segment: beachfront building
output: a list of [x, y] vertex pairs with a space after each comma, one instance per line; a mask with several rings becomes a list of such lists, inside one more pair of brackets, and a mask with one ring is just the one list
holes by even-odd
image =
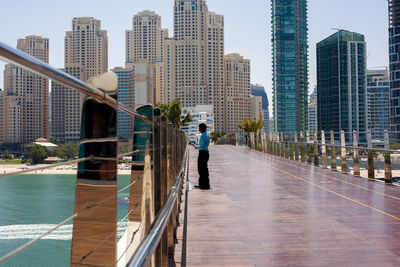
[[[101, 29], [101, 21], [91, 17], [81, 17], [72, 19], [72, 30], [66, 32], [64, 43], [65, 45], [65, 58], [63, 71], [83, 81], [87, 81], [93, 77], [108, 71], [108, 42], [107, 31]], [[77, 142], [80, 138], [81, 114], [81, 104], [84, 96], [76, 90], [62, 85], [52, 81], [52, 96], [51, 100], [52, 112], [51, 116], [52, 130], [51, 135], [57, 143], [72, 142]]]
[[[2, 128], [0, 136], [0, 142], [7, 143], [22, 144], [32, 142], [40, 137], [49, 138], [49, 80], [38, 75], [11, 64], [6, 64], [4, 72], [4, 89], [2, 95], [2, 123], [1, 121]], [[49, 63], [49, 39], [38, 36], [28, 36], [17, 41], [17, 49], [37, 58], [45, 63]]]

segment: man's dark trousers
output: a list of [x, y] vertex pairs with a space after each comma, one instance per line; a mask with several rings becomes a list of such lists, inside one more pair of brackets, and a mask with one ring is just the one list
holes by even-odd
[[209, 151], [205, 150], [199, 150], [198, 161], [198, 168], [199, 178], [198, 183], [200, 188], [208, 188], [210, 187], [209, 178], [208, 165], [209, 155]]

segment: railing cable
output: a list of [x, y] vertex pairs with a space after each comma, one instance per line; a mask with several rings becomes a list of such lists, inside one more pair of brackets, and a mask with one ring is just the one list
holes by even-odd
[[71, 221], [78, 216], [89, 210], [93, 208], [101, 205], [108, 201], [113, 199], [119, 194], [123, 192], [128, 189], [139, 181], [142, 177], [137, 177], [134, 181], [125, 187], [119, 190], [116, 195], [107, 198], [103, 200], [93, 204], [87, 206], [83, 208], [71, 216], [66, 219], [62, 222], [34, 239], [28, 242], [11, 252], [1, 258], [0, 259], [0, 263], [1, 263], [14, 256], [18, 254], [27, 248], [31, 246], [36, 243], [44, 237], [48, 235], [56, 230], [60, 227], [66, 224]]
[[32, 56], [17, 49], [11, 47], [1, 42], [0, 43], [0, 58], [22, 68], [26, 69], [40, 75], [71, 88], [73, 88], [81, 92], [86, 95], [90, 96], [101, 102], [106, 104], [115, 109], [120, 110], [128, 114], [141, 119], [150, 124], [154, 123], [146, 117], [120, 103], [116, 100], [104, 92], [60, 70], [55, 68]]

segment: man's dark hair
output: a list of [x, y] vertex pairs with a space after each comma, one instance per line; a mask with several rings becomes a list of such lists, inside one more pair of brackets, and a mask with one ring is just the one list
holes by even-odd
[[202, 129], [207, 130], [207, 125], [204, 123], [202, 123], [198, 125], [199, 129]]

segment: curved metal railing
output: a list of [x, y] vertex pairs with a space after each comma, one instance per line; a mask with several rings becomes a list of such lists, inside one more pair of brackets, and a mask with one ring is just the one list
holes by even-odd
[[[112, 242], [117, 230], [124, 221], [128, 221], [128, 227], [125, 233], [129, 232], [129, 223], [135, 223], [140, 225], [132, 233], [128, 234], [128, 242], [120, 256], [108, 256], [107, 261], [116, 266], [125, 257], [128, 266], [145, 266], [154, 255], [156, 266], [160, 266], [173, 256], [178, 213], [188, 155], [186, 151], [187, 141], [185, 134], [173, 128], [172, 124], [167, 124], [165, 116], [161, 116], [160, 112], [149, 105], [141, 109], [133, 110], [120, 103], [116, 99], [105, 92], [51, 66], [23, 52], [8, 46], [0, 42], [0, 58], [13, 64], [59, 83], [77, 90], [101, 103], [105, 104], [113, 109], [123, 111], [136, 119], [133, 144], [133, 150], [115, 157], [88, 155], [72, 161], [15, 172], [0, 174], [0, 178], [73, 164], [84, 164], [88, 162], [101, 161], [114, 162], [126, 156], [133, 156], [132, 162], [131, 179], [129, 184], [115, 193], [94, 202], [89, 202], [80, 207], [74, 214], [45, 232], [4, 256], [0, 258], [1, 263], [25, 250], [62, 226], [76, 220], [83, 215], [87, 216], [88, 212], [106, 205], [117, 198], [118, 194], [130, 190], [128, 212], [124, 218], [95, 245], [82, 252], [72, 248], [71, 255], [71, 265], [76, 266], [91, 264], [90, 260], [98, 256], [97, 251], [107, 242]], [[100, 145], [104, 142], [116, 142], [115, 137], [106, 139], [81, 139], [80, 146], [96, 143]], [[132, 245], [140, 232], [139, 244]], [[77, 230], [76, 234], [83, 235]], [[75, 208], [79, 207], [75, 202]]]

